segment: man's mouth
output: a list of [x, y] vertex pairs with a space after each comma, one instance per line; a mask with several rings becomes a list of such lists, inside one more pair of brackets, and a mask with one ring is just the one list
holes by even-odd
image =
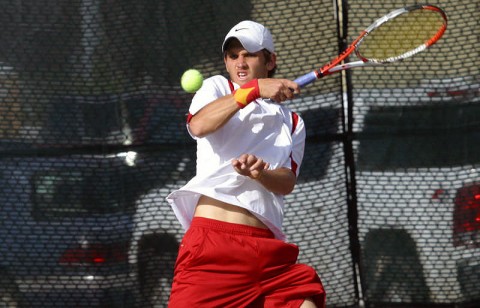
[[245, 72], [238, 72], [237, 75], [238, 76], [240, 80], [245, 80], [247, 78], [248, 74]]

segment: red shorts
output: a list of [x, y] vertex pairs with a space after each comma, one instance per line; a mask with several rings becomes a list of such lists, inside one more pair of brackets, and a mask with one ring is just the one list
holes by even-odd
[[203, 218], [195, 217], [181, 243], [175, 267], [175, 273], [170, 297], [169, 306], [173, 308], [218, 307], [294, 307], [298, 308], [306, 298], [310, 298], [316, 303], [317, 307], [325, 307], [325, 292], [319, 277], [313, 268], [303, 264], [296, 264], [299, 251], [297, 246], [274, 238], [273, 234], [269, 230]]

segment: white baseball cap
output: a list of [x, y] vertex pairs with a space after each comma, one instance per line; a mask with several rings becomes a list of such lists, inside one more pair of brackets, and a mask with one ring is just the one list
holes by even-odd
[[272, 36], [270, 32], [267, 28], [260, 24], [249, 20], [246, 20], [241, 22], [236, 25], [230, 30], [226, 36], [222, 45], [222, 51], [225, 51], [226, 44], [229, 39], [234, 38], [238, 39], [244, 48], [249, 52], [254, 53], [264, 49], [266, 49], [274, 54], [274, 45]]

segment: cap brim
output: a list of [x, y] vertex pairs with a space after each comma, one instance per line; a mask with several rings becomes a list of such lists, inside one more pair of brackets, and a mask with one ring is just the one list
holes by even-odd
[[231, 36], [227, 38], [224, 42], [222, 46], [222, 51], [224, 52], [226, 47], [227, 47], [229, 42], [233, 39], [237, 39], [245, 49], [249, 52], [254, 53], [262, 50], [265, 49], [263, 46], [250, 39], [249, 37], [242, 36], [236, 35], [238, 36]]

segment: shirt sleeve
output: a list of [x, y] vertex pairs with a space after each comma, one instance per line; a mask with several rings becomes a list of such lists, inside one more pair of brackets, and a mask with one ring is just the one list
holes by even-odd
[[228, 85], [228, 81], [224, 76], [217, 75], [204, 80], [201, 88], [197, 91], [192, 100], [187, 117], [187, 121], [186, 126], [188, 132], [193, 139], [198, 139], [190, 131], [189, 127], [189, 123], [192, 117], [200, 110], [205, 106], [217, 99], [230, 93]]
[[217, 75], [204, 80], [202, 86], [196, 93], [193, 98], [188, 112], [192, 115], [196, 114], [202, 108], [220, 97], [224, 96], [230, 93], [228, 87], [228, 81], [224, 76]]

